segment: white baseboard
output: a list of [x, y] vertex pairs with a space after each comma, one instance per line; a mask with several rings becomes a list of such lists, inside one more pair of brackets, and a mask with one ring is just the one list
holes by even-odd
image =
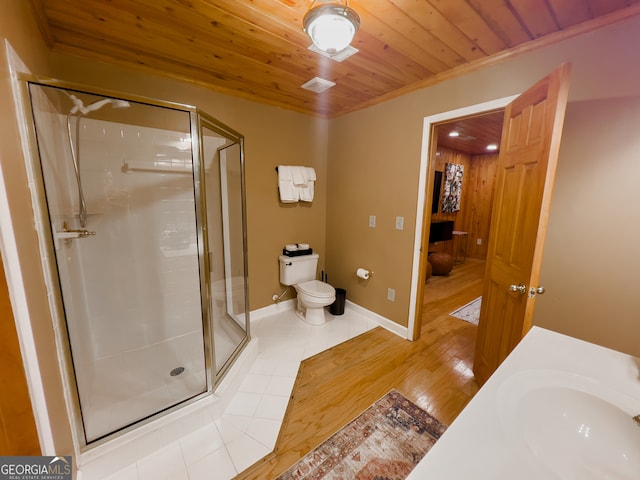
[[253, 322], [260, 319], [290, 310], [293, 310], [295, 307], [295, 299], [291, 299], [284, 301], [275, 303], [271, 305], [254, 310], [250, 311], [250, 321]]
[[[389, 331], [403, 338], [408, 338], [408, 331], [407, 327], [402, 326], [376, 313], [362, 307], [346, 299], [345, 307], [359, 314], [364, 316]], [[266, 317], [287, 311], [295, 309], [295, 299], [290, 299], [285, 301], [276, 303], [250, 312], [250, 319], [252, 323]]]
[[407, 327], [402, 326], [378, 314], [356, 304], [346, 299], [346, 307], [370, 319], [387, 330], [403, 338], [407, 338], [408, 331]]

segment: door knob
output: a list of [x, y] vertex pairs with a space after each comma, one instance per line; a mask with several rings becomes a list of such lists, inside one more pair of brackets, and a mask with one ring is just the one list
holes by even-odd
[[520, 284], [518, 285], [512, 284], [511, 286], [510, 284], [509, 290], [512, 292], [518, 292], [522, 295], [525, 295], [527, 290], [527, 288], [524, 284]]
[[537, 295], [541, 295], [545, 293], [546, 291], [547, 290], [543, 287], [542, 286], [538, 287], [531, 287], [529, 291], [529, 297], [532, 298], [536, 296]]

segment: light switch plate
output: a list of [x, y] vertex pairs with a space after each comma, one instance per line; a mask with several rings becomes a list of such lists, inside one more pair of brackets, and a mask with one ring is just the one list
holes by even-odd
[[395, 227], [397, 230], [403, 230], [404, 226], [404, 217], [400, 216], [396, 216], [396, 220]]
[[376, 226], [376, 216], [374, 215], [370, 215], [369, 218], [369, 224], [368, 224], [370, 228], [375, 228]]

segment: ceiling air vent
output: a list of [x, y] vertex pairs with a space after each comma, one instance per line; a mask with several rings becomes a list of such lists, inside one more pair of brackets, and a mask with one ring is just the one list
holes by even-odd
[[321, 93], [336, 85], [335, 83], [328, 80], [317, 77], [315, 77], [301, 85], [301, 87], [310, 91], [317, 93]]
[[459, 140], [465, 141], [469, 141], [476, 140], [476, 136], [475, 138], [474, 136], [462, 133], [461, 132], [457, 138]]
[[338, 52], [332, 55], [320, 49], [313, 44], [308, 47], [308, 50], [323, 56], [331, 59], [337, 62], [341, 62], [345, 60], [359, 51], [359, 50], [354, 47], [350, 45]]

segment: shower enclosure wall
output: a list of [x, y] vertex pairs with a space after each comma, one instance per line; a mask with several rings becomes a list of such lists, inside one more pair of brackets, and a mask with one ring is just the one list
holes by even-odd
[[150, 100], [97, 95], [54, 82], [30, 81], [23, 83], [30, 102], [38, 155], [31, 166], [36, 211], [41, 213], [39, 230], [48, 268], [52, 310], [58, 321], [58, 340], [69, 361], [65, 369], [81, 444], [87, 445], [118, 432], [135, 428], [136, 424], [211, 393], [249, 338], [242, 136], [195, 108]]

